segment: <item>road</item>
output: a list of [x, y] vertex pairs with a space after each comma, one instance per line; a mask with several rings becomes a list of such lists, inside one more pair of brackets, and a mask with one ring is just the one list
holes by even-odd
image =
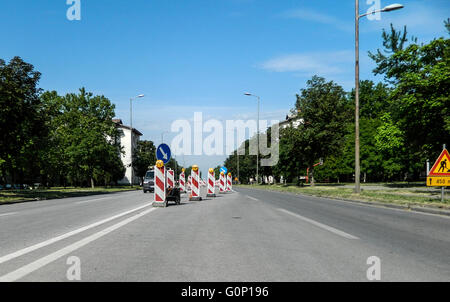
[[155, 209], [150, 205], [154, 195], [138, 191], [90, 197], [71, 198], [0, 206], [0, 281], [67, 281], [67, 271], [73, 268], [73, 255], [80, 261], [81, 281], [329, 281], [367, 281], [368, 257], [375, 256], [381, 260], [381, 281], [450, 281], [450, 219], [442, 216], [396, 210], [312, 197], [301, 197], [279, 193], [238, 188], [235, 192], [202, 201], [190, 202], [183, 196], [181, 205]]

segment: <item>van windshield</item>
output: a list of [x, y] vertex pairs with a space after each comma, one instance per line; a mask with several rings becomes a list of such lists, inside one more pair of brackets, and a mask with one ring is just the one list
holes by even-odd
[[146, 179], [154, 179], [154, 171], [147, 171], [146, 175], [145, 176]]

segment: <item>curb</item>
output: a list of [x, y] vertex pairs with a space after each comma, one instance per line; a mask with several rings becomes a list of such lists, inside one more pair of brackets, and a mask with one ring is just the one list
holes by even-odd
[[312, 195], [295, 193], [261, 189], [255, 188], [249, 188], [253, 190], [274, 192], [296, 196], [301, 196], [312, 197], [320, 199], [329, 199], [339, 201], [343, 201], [348, 202], [365, 205], [370, 205], [379, 207], [390, 208], [408, 211], [431, 214], [446, 216], [450, 216], [450, 210], [438, 209], [433, 207], [419, 206], [404, 205], [400, 205], [389, 203], [384, 203], [368, 201], [369, 202], [359, 200], [347, 199], [332, 197], [325, 197]]

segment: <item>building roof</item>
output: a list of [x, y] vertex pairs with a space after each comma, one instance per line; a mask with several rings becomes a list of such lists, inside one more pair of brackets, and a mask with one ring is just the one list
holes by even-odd
[[[131, 130], [131, 127], [123, 124], [122, 120], [120, 119], [112, 119], [112, 120], [116, 125], [119, 128], [130, 130]], [[140, 136], [144, 135], [139, 131], [136, 129], [134, 128], [132, 129], [135, 134], [139, 136]]]

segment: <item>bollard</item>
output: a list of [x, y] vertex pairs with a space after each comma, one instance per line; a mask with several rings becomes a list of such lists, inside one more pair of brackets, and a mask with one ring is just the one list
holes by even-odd
[[228, 173], [227, 178], [227, 185], [226, 190], [227, 192], [231, 192], [232, 190], [232, 174], [230, 173]]
[[215, 190], [215, 176], [214, 169], [210, 168], [212, 169], [209, 169], [208, 178], [208, 184], [207, 193], [207, 197], [216, 197]]
[[191, 179], [192, 183], [191, 190], [191, 194], [189, 200], [192, 201], [198, 201], [203, 199], [200, 196], [199, 179], [200, 181], [199, 174], [199, 170], [197, 165], [193, 165], [192, 167], [191, 174]]
[[166, 195], [166, 173], [163, 161], [159, 160], [158, 160], [154, 169], [155, 173], [154, 196], [154, 202], [151, 204], [155, 207], [165, 207], [167, 206]]
[[181, 193], [186, 193], [186, 189], [185, 176], [185, 172], [184, 168], [183, 168], [179, 178], [180, 190]]

